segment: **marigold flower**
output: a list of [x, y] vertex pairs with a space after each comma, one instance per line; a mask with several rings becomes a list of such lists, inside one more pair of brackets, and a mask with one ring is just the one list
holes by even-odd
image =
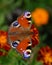
[[0, 46], [3, 47], [7, 42], [7, 32], [1, 31], [0, 32]]
[[[4, 49], [6, 52], [10, 50], [11, 47], [10, 46], [8, 43], [7, 39], [8, 35], [8, 33], [4, 31], [1, 31], [0, 29], [0, 49]], [[4, 53], [0, 51], [0, 56], [3, 56], [3, 53], [5, 56], [5, 53]]]
[[31, 32], [33, 32], [34, 33], [31, 38], [32, 43], [32, 47], [34, 47], [39, 44], [39, 33], [37, 29], [33, 24], [31, 27]]
[[41, 48], [38, 54], [40, 54], [38, 56], [38, 60], [43, 62], [44, 65], [52, 65], [52, 49], [50, 47], [46, 46], [46, 47]]
[[42, 8], [36, 8], [32, 13], [32, 18], [37, 26], [39, 26], [44, 25], [48, 23], [49, 15], [48, 11], [46, 9]]

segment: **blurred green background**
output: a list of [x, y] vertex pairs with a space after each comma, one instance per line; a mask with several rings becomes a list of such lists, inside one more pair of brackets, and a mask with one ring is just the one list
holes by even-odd
[[15, 21], [17, 17], [21, 15], [23, 12], [27, 10], [31, 12], [36, 8], [38, 7], [45, 8], [49, 11], [49, 16], [50, 14], [49, 19], [48, 23], [49, 22], [47, 25], [43, 25], [39, 27], [38, 27], [40, 39], [40, 44], [33, 49], [33, 54], [32, 52], [33, 57], [31, 57], [31, 58], [26, 60], [22, 59], [21, 55], [20, 55], [13, 49], [11, 49], [7, 56], [1, 57], [0, 58], [0, 65], [42, 65], [42, 63], [37, 61], [36, 58], [38, 54], [39, 53], [37, 53], [40, 48], [44, 46], [49, 45], [52, 49], [52, 0], [0, 0], [0, 30], [8, 31], [6, 30], [8, 30], [8, 26], [14, 21]]

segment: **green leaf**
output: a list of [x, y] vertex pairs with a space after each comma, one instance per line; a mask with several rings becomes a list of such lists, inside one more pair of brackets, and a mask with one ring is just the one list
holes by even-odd
[[4, 14], [0, 14], [0, 27], [4, 22], [5, 18]]
[[0, 30], [2, 30], [7, 31], [8, 27], [9, 26], [5, 25], [1, 27]]
[[36, 61], [34, 65], [43, 65], [42, 62], [38, 62]]
[[42, 42], [47, 38], [47, 34], [45, 34], [41, 36], [40, 34], [40, 41]]

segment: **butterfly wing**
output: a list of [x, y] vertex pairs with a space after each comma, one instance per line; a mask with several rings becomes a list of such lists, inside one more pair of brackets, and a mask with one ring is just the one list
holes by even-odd
[[16, 49], [19, 53], [23, 55], [24, 58], [26, 58], [30, 57], [31, 51], [31, 43], [30, 38], [25, 38], [25, 39], [20, 42], [20, 43], [16, 48]]
[[[20, 25], [17, 21], [14, 21], [9, 28], [8, 33], [8, 40], [11, 45], [14, 41], [19, 41], [20, 40], [21, 41], [27, 37], [30, 37], [29, 33], [30, 33], [29, 29], [25, 28], [24, 28], [21, 26]], [[17, 22], [17, 23], [16, 24], [16, 22]]]
[[24, 13], [24, 14], [17, 18], [18, 21], [23, 28], [29, 29], [30, 28], [32, 23], [31, 20], [31, 13], [27, 11], [25, 12]]

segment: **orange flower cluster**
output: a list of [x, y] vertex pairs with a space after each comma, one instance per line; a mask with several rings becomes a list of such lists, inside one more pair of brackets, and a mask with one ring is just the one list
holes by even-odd
[[[8, 36], [7, 32], [3, 31], [0, 31], [0, 49], [4, 49], [5, 51], [9, 51], [10, 50], [10, 46], [7, 42], [7, 38]], [[0, 52], [0, 56], [2, 56], [6, 54], [7, 53], [5, 53], [1, 51]]]
[[48, 11], [43, 8], [36, 8], [32, 13], [32, 18], [37, 26], [39, 26], [44, 25], [48, 23], [49, 15]]
[[38, 59], [38, 60], [43, 62], [44, 65], [52, 65], [52, 49], [50, 47], [46, 46], [46, 47], [41, 48], [39, 52]]
[[34, 33], [31, 38], [32, 43], [32, 47], [34, 47], [39, 44], [39, 33], [37, 28], [33, 25], [32, 24], [31, 31], [32, 32]]

